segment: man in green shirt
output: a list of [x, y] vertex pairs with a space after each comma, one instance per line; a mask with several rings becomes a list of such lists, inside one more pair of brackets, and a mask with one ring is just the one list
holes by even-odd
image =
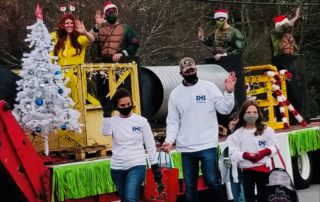
[[133, 28], [129, 26], [124, 24], [120, 24], [117, 20], [118, 16], [118, 10], [115, 4], [110, 2], [106, 2], [103, 8], [104, 15], [103, 13], [102, 17], [100, 11], [97, 12], [95, 17], [96, 21], [96, 24], [90, 32], [94, 35], [98, 44], [98, 51], [99, 57], [103, 59], [106, 58], [112, 58], [113, 62], [118, 62], [122, 56], [133, 56], [136, 54], [139, 47], [139, 37], [137, 33]]
[[295, 41], [293, 37], [290, 33], [292, 31], [292, 27], [297, 19], [299, 18], [299, 9], [297, 9], [295, 17], [289, 21], [285, 16], [281, 15], [273, 19], [274, 23], [275, 23], [275, 27], [271, 32], [271, 42], [272, 56], [281, 55], [295, 55], [297, 52], [297, 47], [295, 43]]
[[238, 30], [231, 26], [227, 24], [228, 15], [226, 10], [217, 10], [214, 15], [214, 19], [216, 22], [216, 30], [211, 33], [208, 37], [205, 37], [201, 28], [199, 28], [198, 35], [201, 42], [208, 46], [213, 48], [212, 52], [216, 60], [219, 60], [221, 57], [229, 55], [237, 55], [239, 56], [243, 54], [245, 46], [245, 40], [243, 35]]

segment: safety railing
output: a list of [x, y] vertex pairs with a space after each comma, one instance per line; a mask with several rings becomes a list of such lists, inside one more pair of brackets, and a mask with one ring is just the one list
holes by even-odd
[[[280, 129], [284, 127], [282, 121], [277, 121], [275, 110], [274, 106], [278, 106], [278, 100], [273, 95], [273, 90], [272, 86], [273, 78], [267, 75], [260, 74], [263, 71], [273, 71], [281, 77], [281, 81], [280, 88], [283, 95], [287, 98], [286, 84], [284, 76], [279, 74], [277, 68], [271, 65], [264, 65], [260, 66], [255, 66], [245, 67], [245, 71], [248, 76], [245, 77], [245, 81], [247, 85], [252, 86], [252, 89], [247, 91], [247, 96], [252, 96], [262, 94], [266, 94], [267, 99], [256, 99], [255, 101], [259, 107], [263, 108], [264, 112], [266, 109], [268, 112], [268, 121], [267, 125], [275, 129]], [[253, 71], [257, 71], [260, 70], [258, 74], [251, 75], [251, 72], [249, 77], [248, 73]], [[288, 110], [287, 106], [285, 106], [285, 113], [287, 117], [289, 117]], [[289, 125], [289, 119], [288, 122]]]

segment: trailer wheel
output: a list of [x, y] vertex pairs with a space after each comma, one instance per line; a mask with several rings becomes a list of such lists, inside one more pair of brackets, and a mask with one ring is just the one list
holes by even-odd
[[312, 181], [313, 168], [312, 163], [312, 159], [310, 154], [308, 153], [302, 153], [301, 155], [292, 158], [292, 166], [293, 172], [294, 184], [296, 189], [305, 189], [309, 187]]

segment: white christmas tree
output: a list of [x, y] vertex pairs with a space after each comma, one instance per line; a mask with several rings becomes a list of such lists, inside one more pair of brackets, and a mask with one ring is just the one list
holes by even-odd
[[77, 121], [81, 113], [69, 107], [75, 105], [72, 99], [67, 96], [71, 90], [65, 86], [69, 79], [68, 77], [66, 80], [61, 72], [61, 67], [51, 62], [52, 59], [57, 60], [58, 58], [48, 54], [53, 51], [53, 44], [51, 41], [52, 37], [49, 33], [43, 22], [43, 18], [42, 9], [37, 5], [36, 13], [37, 21], [38, 22], [33, 25], [26, 28], [32, 31], [27, 36], [26, 42], [30, 42], [30, 48], [34, 47], [30, 54], [24, 54], [22, 61], [23, 70], [20, 73], [22, 79], [17, 82], [19, 92], [16, 99], [19, 104], [15, 105], [13, 110], [13, 114], [20, 125], [25, 132], [37, 133], [45, 139], [45, 153], [47, 156], [49, 152], [48, 139], [48, 134], [52, 132], [56, 133], [58, 128], [64, 130], [69, 129], [75, 132], [81, 133], [81, 128], [82, 124]]

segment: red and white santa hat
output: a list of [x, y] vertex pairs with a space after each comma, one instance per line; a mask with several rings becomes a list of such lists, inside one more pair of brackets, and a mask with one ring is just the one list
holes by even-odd
[[218, 18], [222, 18], [220, 17], [228, 19], [228, 17], [227, 10], [219, 10], [217, 11], [216, 11], [214, 15], [214, 19]]
[[60, 4], [59, 6], [61, 11], [65, 12], [66, 10], [66, 6], [64, 4]]
[[289, 21], [285, 16], [281, 15], [279, 16], [274, 18], [273, 20], [275, 24], [275, 27], [278, 27], [285, 24], [286, 23], [290, 22]]
[[106, 10], [107, 10], [111, 8], [115, 8], [117, 11], [118, 14], [118, 10], [116, 6], [116, 5], [110, 2], [106, 2], [103, 8], [103, 11], [105, 14]]
[[75, 11], [76, 5], [73, 3], [71, 3], [70, 6], [70, 8], [69, 8], [71, 12], [74, 11]]

